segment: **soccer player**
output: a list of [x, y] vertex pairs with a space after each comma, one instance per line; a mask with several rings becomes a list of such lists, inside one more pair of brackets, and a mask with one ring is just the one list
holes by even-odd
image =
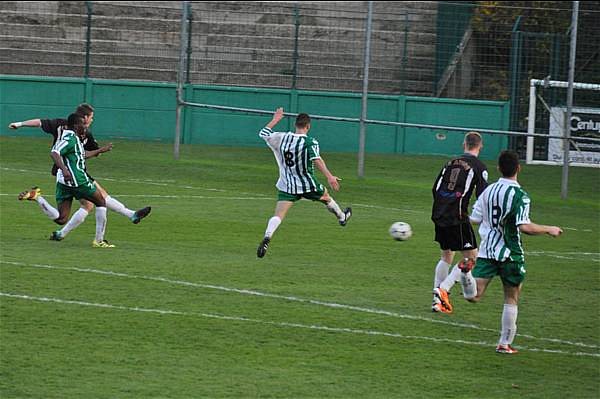
[[[75, 112], [84, 118], [86, 130], [86, 136], [82, 141], [85, 150], [86, 158], [98, 156], [101, 153], [112, 150], [112, 143], [106, 146], [102, 147], [97, 143], [89, 129], [94, 117], [94, 110], [92, 106], [83, 102], [77, 108]], [[151, 207], [146, 207], [134, 212], [117, 200], [109, 195], [99, 183], [88, 174], [88, 176], [93, 182], [104, 198], [108, 208], [118, 213], [127, 217], [136, 225], [151, 212]], [[17, 129], [21, 127], [41, 127], [43, 131], [53, 136], [53, 146], [60, 137], [66, 126], [66, 120], [62, 119], [33, 119], [21, 122], [14, 122], [8, 125], [12, 129]], [[55, 232], [51, 235], [50, 239], [59, 241], [63, 239], [69, 232], [81, 224], [93, 208], [93, 204], [83, 198], [80, 198], [81, 208], [75, 212], [69, 221], [62, 229]], [[19, 196], [19, 200], [29, 200], [37, 202], [45, 213], [47, 209], [52, 214], [58, 213], [41, 195], [40, 188], [34, 187], [30, 190], [22, 192]], [[103, 242], [92, 244], [96, 247], [115, 247], [104, 240]], [[58, 167], [53, 163], [51, 175], [56, 176]]]
[[83, 198], [96, 205], [96, 235], [94, 245], [104, 242], [104, 233], [106, 226], [106, 201], [86, 172], [85, 167], [85, 151], [82, 141], [87, 133], [84, 119], [81, 115], [74, 113], [68, 116], [66, 127], [52, 148], [51, 155], [58, 169], [56, 179], [56, 198], [58, 210], [42, 207], [45, 213], [58, 224], [65, 224], [70, 213], [73, 197], [79, 199]]
[[517, 181], [517, 177], [521, 170], [517, 154], [512, 151], [503, 151], [498, 158], [498, 168], [502, 176], [497, 182], [490, 185], [477, 200], [470, 218], [473, 223], [480, 224], [479, 231], [482, 241], [476, 264], [472, 271], [462, 274], [461, 279], [465, 298], [472, 302], [480, 301], [493, 276], [499, 275], [503, 283], [504, 297], [504, 304], [501, 322], [501, 335], [495, 352], [515, 355], [518, 351], [511, 346], [516, 333], [516, 323], [518, 311], [518, 302], [526, 272], [523, 248], [520, 233], [531, 235], [547, 234], [553, 237], [559, 236], [563, 232], [560, 227], [534, 224], [530, 219], [530, 198]]
[[340, 187], [338, 178], [329, 171], [319, 152], [319, 144], [315, 139], [307, 135], [311, 127], [311, 121], [309, 115], [302, 113], [297, 116], [295, 124], [295, 133], [289, 132], [276, 132], [272, 130], [284, 116], [283, 108], [278, 108], [270, 122], [259, 132], [259, 136], [264, 139], [275, 155], [279, 168], [279, 178], [276, 184], [278, 191], [278, 199], [274, 216], [270, 218], [263, 239], [257, 248], [257, 255], [260, 259], [265, 256], [273, 235], [294, 203], [302, 198], [322, 202], [329, 211], [335, 214], [341, 226], [345, 226], [352, 215], [352, 211], [349, 207], [342, 211], [339, 206], [329, 194], [327, 190], [317, 179], [314, 174], [314, 164], [324, 174], [331, 188], [338, 192]]
[[[477, 132], [471, 131], [465, 135], [463, 143], [464, 154], [447, 162], [442, 169], [434, 183], [432, 190], [433, 195], [432, 220], [435, 226], [435, 240], [439, 243], [441, 251], [441, 257], [435, 269], [432, 311], [437, 312], [452, 313], [453, 309], [449, 297], [449, 291], [460, 278], [461, 272], [465, 272], [474, 265], [474, 260], [477, 256], [477, 241], [468, 217], [468, 207], [473, 190], [479, 196], [487, 186], [488, 175], [487, 168], [478, 158], [480, 152], [483, 146], [481, 135]], [[449, 269], [453, 262], [455, 251], [461, 251], [463, 259], [470, 259], [470, 261], [461, 262], [455, 266], [449, 274]]]

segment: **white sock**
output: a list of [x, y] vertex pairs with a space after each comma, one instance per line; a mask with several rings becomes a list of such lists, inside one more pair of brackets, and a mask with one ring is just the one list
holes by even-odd
[[454, 286], [456, 282], [460, 280], [460, 276], [461, 272], [457, 265], [454, 266], [449, 274], [440, 285], [440, 289], [441, 288], [447, 291], [450, 291], [453, 286]]
[[281, 223], [281, 219], [277, 216], [273, 216], [273, 217], [269, 219], [266, 231], [265, 232], [265, 237], [267, 237], [271, 238], [274, 233]]
[[37, 196], [36, 200], [42, 210], [51, 220], [55, 220], [59, 217], [59, 213], [57, 209], [50, 205], [42, 196]]
[[345, 220], [345, 215], [342, 211], [338, 204], [334, 201], [336, 200], [331, 199], [326, 205], [327, 209], [338, 217], [338, 220], [343, 221]]
[[472, 275], [471, 270], [467, 273], [460, 273], [460, 280], [462, 287], [463, 291], [463, 295], [465, 299], [470, 299], [474, 298], [477, 294], [477, 284], [475, 279]]
[[107, 211], [107, 207], [96, 207], [96, 236], [95, 238], [98, 243], [104, 240], [104, 235], [106, 227], [107, 219], [106, 215]]
[[511, 304], [504, 304], [503, 312], [502, 317], [502, 329], [500, 338], [499, 343], [501, 345], [508, 345], [512, 344], [516, 333], [517, 328], [516, 323], [518, 312], [518, 306]]
[[76, 212], [75, 212], [64, 227], [60, 231], [60, 236], [64, 237], [71, 231], [83, 223], [83, 222], [88, 215], [88, 213], [85, 209], [81, 208]]
[[434, 283], [434, 288], [436, 288], [440, 287], [440, 284], [445, 280], [448, 275], [449, 269], [451, 265], [443, 260], [441, 258], [440, 260], [436, 266], [435, 270]]
[[110, 196], [106, 196], [105, 200], [107, 208], [111, 210], [129, 218], [133, 217], [133, 216], [135, 212], [129, 209], [123, 204], [117, 200]]

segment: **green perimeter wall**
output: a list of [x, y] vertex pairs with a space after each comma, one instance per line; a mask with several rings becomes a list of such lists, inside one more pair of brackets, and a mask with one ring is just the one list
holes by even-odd
[[[92, 131], [99, 140], [111, 138], [172, 142], [174, 135], [176, 99], [175, 84], [169, 83], [0, 75], [0, 135], [13, 135], [44, 136], [40, 129], [20, 129], [18, 133], [7, 128], [9, 122], [37, 118], [65, 118], [82, 101], [93, 105], [96, 111]], [[465, 127], [507, 130], [509, 126], [509, 106], [507, 102], [500, 102], [383, 95], [370, 95], [368, 103], [368, 119]], [[190, 102], [273, 110], [282, 105], [287, 112], [304, 112], [312, 114], [357, 118], [360, 114], [361, 94], [334, 92], [247, 88], [218, 86], [186, 85], [185, 99]], [[271, 119], [267, 116], [184, 107], [182, 143], [239, 146], [265, 146], [256, 133]], [[463, 134], [457, 132], [375, 125], [368, 125], [366, 151], [370, 153], [427, 154], [453, 155], [460, 152]], [[358, 152], [359, 125], [355, 123], [313, 120], [311, 133], [319, 142], [323, 152]], [[484, 135], [485, 145], [481, 156], [485, 159], [494, 159], [499, 151], [506, 148], [509, 139], [502, 135]], [[276, 130], [285, 130], [293, 128], [293, 121], [287, 118]], [[446, 138], [439, 139], [439, 132]]]

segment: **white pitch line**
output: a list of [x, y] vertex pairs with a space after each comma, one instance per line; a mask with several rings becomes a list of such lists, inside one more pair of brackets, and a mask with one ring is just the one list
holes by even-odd
[[588, 232], [593, 232], [593, 230], [589, 229], [580, 229], [569, 227], [562, 227], [564, 231], [565, 230], [579, 231]]
[[548, 251], [529, 251], [526, 253], [543, 254], [550, 254], [571, 255], [575, 255], [594, 256], [599, 256], [600, 258], [600, 252], [568, 252]]
[[[170, 183], [174, 181], [170, 180], [159, 181], [148, 179], [140, 180], [142, 179], [120, 179], [108, 177], [98, 177], [98, 180], [115, 181], [113, 182], [128, 183], [143, 184], [159, 186], [165, 187], [168, 186], [174, 186], [178, 188], [187, 189], [203, 190], [207, 191], [216, 192], [227, 192], [227, 190], [219, 189], [215, 188], [197, 187], [187, 185], [181, 186]], [[34, 171], [21, 169], [17, 169], [4, 167], [0, 167], [0, 170], [23, 172], [27, 173], [44, 174], [48, 175], [47, 172]], [[262, 196], [262, 194], [241, 193], [244, 194], [250, 194], [256, 196]]]
[[[404, 314], [383, 310], [322, 301], [262, 292], [251, 290], [233, 288], [215, 285], [196, 283], [178, 280], [173, 280], [161, 277], [138, 275], [95, 269], [34, 264], [29, 264], [0, 260], [0, 263], [16, 266], [71, 271], [86, 273], [91, 273], [109, 276], [160, 282], [171, 284], [198, 288], [211, 289], [228, 292], [234, 292], [239, 294], [286, 300], [292, 302], [306, 303], [325, 307], [355, 311], [373, 314], [377, 314], [404, 319], [429, 322], [433, 323], [477, 330], [497, 333], [497, 330], [481, 327], [473, 324], [469, 324], [439, 320], [417, 316]], [[530, 339], [557, 343], [588, 348], [600, 348], [596, 345], [552, 338], [538, 337], [524, 334], [516, 334], [518, 336]]]
[[600, 253], [594, 252], [568, 252], [546, 251], [528, 251], [526, 256], [543, 256], [555, 258], [559, 259], [574, 260], [579, 260], [583, 259], [587, 261], [597, 262], [600, 263]]
[[[458, 344], [472, 346], [493, 346], [493, 343], [482, 341], [473, 341], [423, 336], [409, 335], [372, 330], [332, 327], [320, 325], [309, 325], [297, 323], [269, 321], [232, 316], [202, 313], [184, 312], [171, 310], [134, 307], [101, 303], [97, 303], [75, 300], [67, 300], [58, 298], [40, 297], [18, 294], [0, 292], [0, 296], [5, 297], [32, 301], [101, 308], [105, 309], [147, 313], [154, 313], [162, 315], [170, 315], [192, 317], [201, 317], [221, 320], [245, 322], [275, 326], [282, 328], [288, 327], [300, 329], [316, 330], [320, 331], [377, 336], [409, 340], [430, 341], [428, 342]], [[530, 351], [556, 354], [577, 356], [600, 357], [600, 354], [583, 352], [571, 352], [559, 350], [552, 350], [541, 348], [525, 348]]]
[[[227, 190], [212, 188], [188, 186], [190, 185], [180, 186], [175, 185], [173, 180], [164, 180], [158, 181], [150, 179], [119, 179], [108, 177], [98, 177], [99, 180], [104, 180], [125, 183], [133, 183], [153, 185], [164, 186], [174, 186], [185, 189], [192, 189], [219, 192], [227, 192]], [[378, 209], [421, 214], [425, 213], [425, 211], [410, 209], [404, 209], [398, 208], [364, 204], [352, 204], [353, 206], [367, 208]], [[47, 172], [33, 171], [29, 170], [3, 167], [0, 167], [0, 170], [12, 171], [41, 174], [47, 174]], [[590, 229], [580, 229], [569, 227], [563, 227], [563, 229], [587, 232], [594, 232]], [[241, 192], [241, 194], [247, 194], [256, 197], [266, 196], [264, 197], [270, 199], [272, 198], [263, 194]], [[115, 197], [124, 197], [129, 195], [115, 195]], [[182, 196], [177, 196], [171, 198], [189, 198]], [[246, 198], [251, 200], [260, 198]], [[12, 194], [0, 194], [1, 195], [14, 195]]]
[[408, 209], [404, 208], [404, 209], [399, 208], [387, 207], [373, 205], [361, 204], [353, 203], [352, 206], [368, 208], [388, 210], [402, 212], [417, 213], [421, 214], [426, 212], [419, 210]]

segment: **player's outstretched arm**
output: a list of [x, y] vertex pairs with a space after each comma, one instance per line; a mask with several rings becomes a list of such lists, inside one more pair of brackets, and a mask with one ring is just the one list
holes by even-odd
[[11, 129], [17, 129], [21, 127], [41, 127], [41, 120], [39, 119], [30, 119], [32, 120], [28, 120], [19, 122], [14, 122], [10, 123], [8, 127]]
[[328, 169], [324, 161], [320, 158], [314, 160], [314, 163], [327, 179], [329, 186], [336, 191], [339, 191], [340, 186], [339, 181], [341, 181], [341, 179], [336, 176], [333, 175]]
[[522, 233], [530, 235], [538, 235], [547, 234], [553, 237], [558, 237], [564, 231], [560, 227], [556, 226], [539, 225], [534, 223], [525, 224], [519, 225], [519, 229]]
[[112, 150], [114, 144], [110, 143], [106, 145], [95, 150], [87, 151], [86, 149], [85, 154], [85, 159], [95, 157], [101, 154]]
[[278, 107], [271, 121], [265, 126], [269, 128], [269, 129], [273, 129], [281, 120], [284, 116], [284, 111], [282, 107]]

